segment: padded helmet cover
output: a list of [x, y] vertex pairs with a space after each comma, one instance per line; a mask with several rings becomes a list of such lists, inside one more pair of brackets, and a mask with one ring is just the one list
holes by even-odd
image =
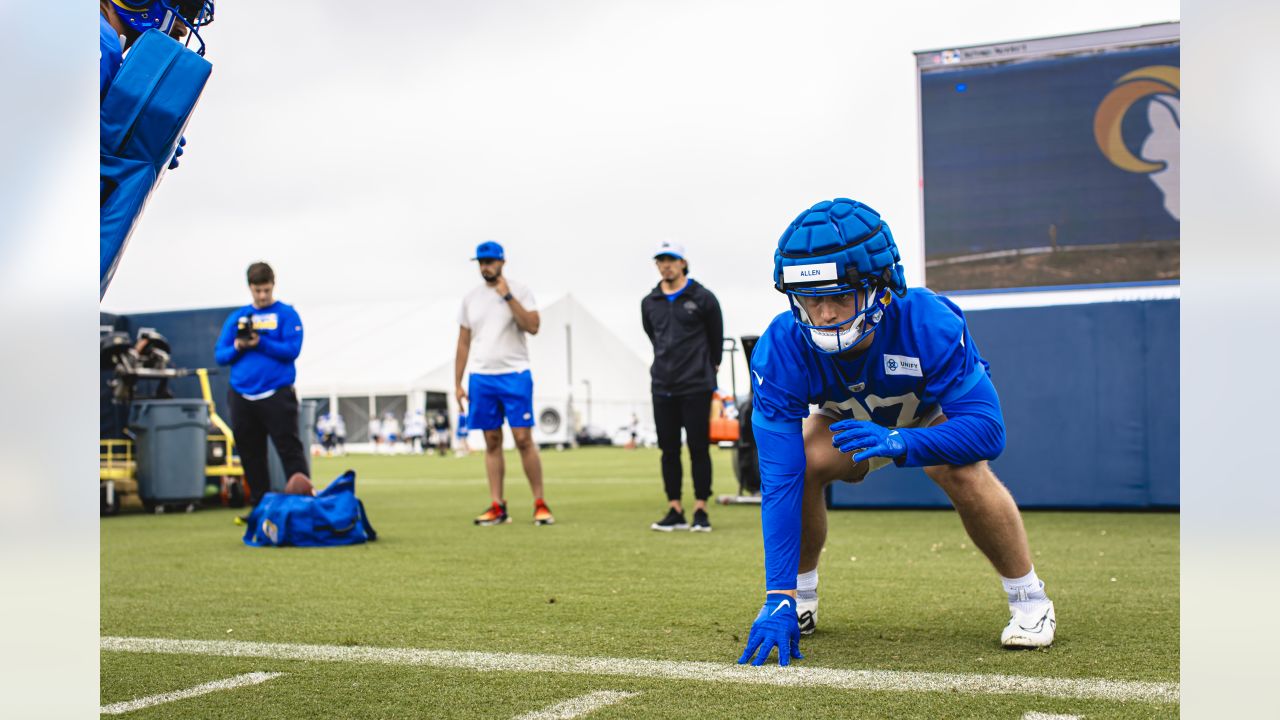
[[[822, 201], [801, 213], [781, 235], [775, 253], [774, 284], [779, 291], [801, 294], [830, 294], [834, 289], [846, 292], [855, 288], [881, 284], [901, 297], [906, 290], [899, 253], [888, 226], [873, 208], [845, 197], [829, 201]], [[787, 267], [830, 264], [835, 263], [835, 277], [809, 281], [803, 280], [798, 272], [786, 271]]]

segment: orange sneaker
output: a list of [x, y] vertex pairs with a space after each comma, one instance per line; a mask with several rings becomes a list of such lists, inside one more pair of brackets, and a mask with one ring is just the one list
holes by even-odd
[[556, 522], [549, 508], [543, 500], [539, 499], [535, 501], [534, 516], [534, 525], [551, 525]]
[[507, 512], [505, 503], [500, 503], [494, 502], [486, 511], [474, 519], [474, 524], [478, 526], [491, 526], [506, 523], [510, 523], [511, 519]]

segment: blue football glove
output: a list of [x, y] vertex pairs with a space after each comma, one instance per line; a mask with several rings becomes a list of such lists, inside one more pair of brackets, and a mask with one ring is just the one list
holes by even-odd
[[800, 635], [796, 605], [796, 599], [788, 595], [776, 593], [766, 594], [766, 600], [751, 628], [746, 649], [737, 662], [744, 665], [759, 649], [759, 654], [751, 665], [762, 666], [775, 647], [778, 651], [779, 666], [787, 666], [792, 658], [804, 659], [799, 650]]
[[872, 422], [850, 419], [834, 422], [830, 427], [833, 434], [832, 443], [843, 454], [859, 449], [863, 450], [852, 457], [856, 463], [873, 457], [898, 458], [906, 453], [906, 444], [897, 431], [882, 427]]
[[178, 158], [184, 154], [184, 147], [186, 143], [185, 136], [181, 136], [177, 146], [169, 164], [167, 169], [171, 170], [176, 169], [180, 164]]

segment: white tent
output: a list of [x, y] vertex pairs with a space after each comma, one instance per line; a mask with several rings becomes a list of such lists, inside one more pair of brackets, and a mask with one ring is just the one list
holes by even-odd
[[[447, 400], [450, 419], [458, 414], [454, 394], [454, 359], [456, 350], [458, 300], [452, 299], [409, 304], [355, 303], [306, 309], [307, 324], [304, 351], [297, 362], [299, 396], [306, 398], [329, 398], [333, 408], [341, 399], [367, 398], [367, 413], [376, 414], [380, 399], [404, 398], [404, 407], [422, 407], [430, 396], [438, 403], [442, 394]], [[569, 294], [540, 307], [541, 331], [529, 340], [534, 387], [535, 437], [541, 444], [569, 443], [575, 430], [587, 426], [612, 437], [636, 415], [642, 428], [652, 428], [652, 418], [648, 360], [637, 355]], [[363, 422], [368, 416], [347, 419], [349, 437], [359, 439], [364, 435], [352, 421]]]

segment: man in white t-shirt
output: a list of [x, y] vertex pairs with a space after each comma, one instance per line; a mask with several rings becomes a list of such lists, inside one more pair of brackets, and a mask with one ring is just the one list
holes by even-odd
[[[537, 334], [540, 320], [533, 294], [523, 284], [503, 278], [504, 250], [498, 242], [486, 241], [478, 246], [473, 260], [477, 261], [484, 283], [464, 296], [459, 315], [460, 330], [455, 365], [456, 395], [460, 406], [465, 408], [469, 397], [468, 417], [471, 430], [483, 430], [486, 448], [485, 463], [492, 503], [474, 522], [478, 525], [491, 526], [510, 522], [503, 491], [505, 467], [502, 445], [502, 426], [504, 416], [511, 429], [534, 500], [534, 524], [552, 525], [554, 517], [544, 501], [542, 471], [538, 449], [532, 438], [533, 414], [531, 373], [525, 334]], [[464, 373], [470, 369], [468, 388], [462, 385]]]

